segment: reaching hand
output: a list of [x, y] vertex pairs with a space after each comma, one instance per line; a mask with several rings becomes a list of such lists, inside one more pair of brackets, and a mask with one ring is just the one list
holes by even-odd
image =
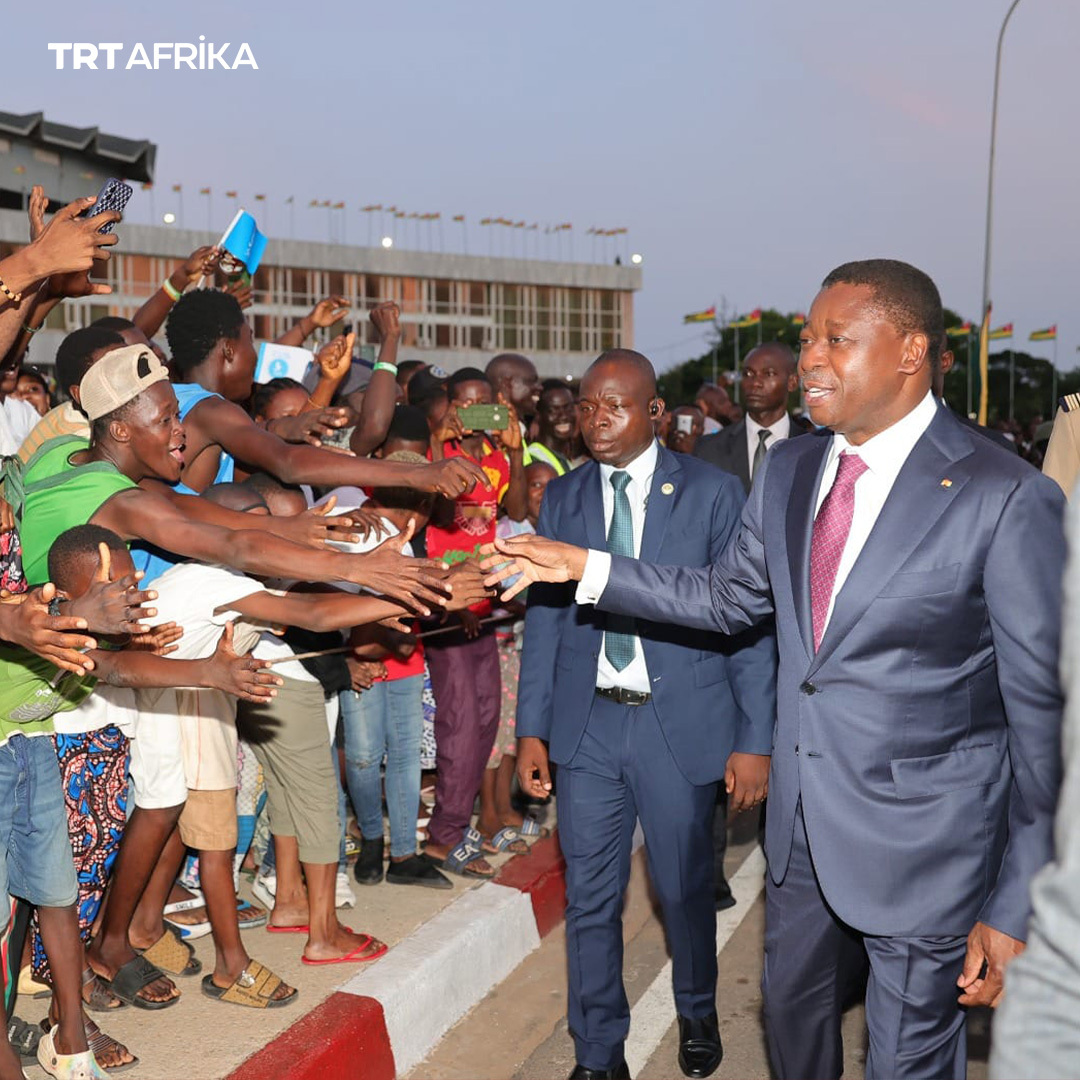
[[97, 649], [97, 641], [81, 632], [86, 630], [87, 624], [84, 618], [71, 615], [53, 616], [48, 613], [49, 604], [56, 596], [56, 588], [51, 582], [24, 594], [0, 597], [0, 639], [39, 655], [63, 670], [82, 676], [94, 669], [94, 663], [82, 651]]
[[506, 539], [497, 539], [481, 548], [481, 567], [489, 573], [484, 582], [489, 588], [519, 574], [520, 578], [501, 595], [502, 601], [508, 601], [535, 582], [564, 582], [570, 580], [579, 580], [584, 572], [588, 550], [538, 536], [520, 536]]
[[400, 309], [394, 301], [385, 301], [376, 305], [370, 312], [370, 319], [378, 334], [380, 342], [384, 342], [400, 338]]
[[29, 232], [29, 238], [31, 242], [36, 241], [44, 230], [45, 226], [44, 216], [47, 208], [48, 201], [42, 185], [33, 185], [28, 202]]
[[316, 357], [323, 378], [329, 381], [340, 382], [349, 372], [352, 362], [352, 357], [356, 334], [351, 332], [347, 335], [340, 335], [319, 350]]
[[415, 533], [415, 520], [411, 518], [405, 529], [366, 554], [348, 556], [352, 570], [342, 577], [400, 603], [424, 616], [431, 615], [431, 604], [442, 609], [453, 586], [440, 579], [445, 569], [438, 561], [407, 557], [401, 554], [402, 549]]
[[99, 547], [99, 568], [90, 586], [83, 595], [68, 602], [68, 613], [83, 619], [94, 632], [104, 635], [145, 634], [150, 628], [139, 619], [153, 617], [157, 610], [143, 606], [157, 598], [156, 590], [142, 591], [137, 586], [144, 574], [140, 571], [126, 574], [114, 580], [112, 576], [111, 551], [104, 542]]
[[523, 444], [521, 427], [517, 413], [512, 404], [508, 402], [503, 394], [499, 393], [497, 397], [497, 402], [508, 410], [509, 422], [505, 429], [495, 431], [491, 433], [494, 442], [505, 451], [510, 452], [520, 450]]
[[433, 492], [454, 499], [473, 490], [477, 483], [482, 483], [486, 489], [491, 490], [491, 482], [481, 468], [472, 461], [462, 457], [454, 457], [425, 465], [420, 470], [419, 481], [416, 485], [420, 490]]
[[968, 936], [966, 955], [962, 972], [957, 981], [958, 987], [965, 992], [958, 997], [959, 1005], [967, 1007], [985, 1005], [996, 1008], [1004, 998], [1003, 984], [1004, 972], [1010, 961], [1024, 950], [1025, 943], [978, 921]]
[[456, 405], [451, 404], [442, 418], [439, 426], [432, 434], [432, 439], [437, 442], [444, 443], [462, 439], [466, 434], [466, 430], [463, 425], [458, 414]]
[[345, 297], [335, 294], [318, 302], [308, 316], [315, 328], [325, 328], [332, 325], [344, 317], [349, 312], [349, 303]]
[[213, 278], [222, 254], [221, 249], [211, 245], [203, 245], [191, 253], [186, 260], [175, 269], [170, 276], [171, 283], [178, 292], [182, 292], [191, 285], [196, 284], [205, 277]]
[[283, 417], [272, 420], [267, 424], [267, 430], [288, 443], [304, 443], [322, 448], [322, 438], [330, 436], [335, 430], [348, 425], [351, 411], [343, 407], [328, 407], [320, 409], [314, 409], [291, 416]]
[[30, 246], [40, 278], [80, 271], [89, 272], [95, 260], [106, 260], [110, 257], [107, 248], [117, 243], [118, 238], [115, 232], [102, 234], [98, 230], [104, 225], [114, 223], [121, 219], [120, 213], [114, 210], [102, 212], [91, 218], [79, 218], [78, 215], [93, 205], [96, 198], [89, 196], [74, 201], [61, 209], [42, 228], [37, 238]]
[[[466, 622], [466, 615], [471, 614], [467, 609], [483, 600], [492, 598], [492, 591], [484, 583], [484, 576], [479, 563], [474, 560], [466, 560], [450, 567], [443, 580], [452, 586], [452, 594], [446, 606], [447, 611], [460, 613], [463, 621]], [[469, 627], [466, 623], [467, 637]]]
[[365, 541], [372, 538], [379, 539], [385, 535], [389, 537], [389, 531], [381, 514], [377, 511], [365, 505], [363, 505], [349, 512], [353, 525], [362, 535]]
[[552, 786], [547, 746], [541, 739], [533, 737], [518, 737], [517, 742], [517, 767], [518, 779], [522, 790], [527, 796], [537, 799], [545, 799], [551, 794]]
[[205, 662], [207, 666], [206, 674], [208, 685], [244, 700], [256, 703], [266, 703], [276, 696], [276, 687], [283, 685], [283, 679], [267, 670], [271, 665], [269, 661], [258, 660], [250, 656], [238, 656], [233, 647], [233, 622], [226, 623], [213, 655]]
[[233, 296], [237, 301], [242, 310], [251, 307], [253, 303], [253, 296], [252, 285], [242, 277], [234, 281], [228, 282], [222, 290], [226, 293]]
[[353, 514], [330, 515], [336, 504], [336, 496], [333, 496], [320, 506], [311, 508], [295, 516], [273, 519], [269, 526], [276, 535], [302, 545], [322, 549], [330, 541], [357, 543], [360, 538], [359, 532], [354, 531]]
[[767, 755], [733, 752], [727, 760], [725, 772], [725, 787], [729, 797], [729, 808], [735, 812], [741, 812], [760, 804], [767, 797], [769, 772], [771, 757]]
[[142, 651], [161, 656], [166, 656], [178, 650], [179, 646], [175, 644], [184, 634], [183, 628], [174, 621], [157, 625], [144, 634], [133, 635], [127, 645], [127, 649]]
[[371, 688], [375, 681], [386, 678], [387, 672], [385, 665], [382, 661], [375, 661], [367, 660], [348, 654], [346, 661], [350, 676], [352, 689], [358, 693]]

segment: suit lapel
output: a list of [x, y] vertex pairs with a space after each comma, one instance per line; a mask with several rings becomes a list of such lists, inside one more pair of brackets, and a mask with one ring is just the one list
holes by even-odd
[[[916, 550], [944, 512], [966, 484], [968, 476], [949, 469], [950, 464], [972, 452], [970, 440], [965, 438], [958, 423], [939, 409], [939, 413], [916, 444], [897, 477], [873, 528], [835, 601], [832, 614], [809, 674], [815, 672], [862, 616], [884, 586]], [[809, 568], [809, 545], [806, 563]]]
[[810, 561], [811, 541], [816, 499], [832, 440], [828, 438], [820, 438], [820, 444], [813, 451], [800, 456], [792, 478], [792, 486], [787, 505], [786, 532], [787, 551], [792, 583], [792, 590], [797, 621], [808, 656], [813, 656], [813, 638], [810, 581]]
[[605, 551], [607, 547], [606, 532], [604, 519], [602, 479], [599, 467], [594, 461], [581, 466], [581, 471], [585, 474], [579, 487], [579, 512], [585, 527], [588, 546], [594, 550]]
[[729, 459], [732, 466], [732, 470], [741, 480], [745, 490], [749, 490], [751, 481], [750, 472], [750, 462], [746, 438], [746, 427], [745, 420], [738, 422], [729, 429]]
[[[654, 562], [660, 558], [664, 539], [675, 499], [678, 497], [682, 470], [676, 454], [659, 446], [657, 465], [654, 472], [646, 509], [640, 552], [641, 561]], [[669, 485], [671, 490], [666, 493], [664, 489]]]

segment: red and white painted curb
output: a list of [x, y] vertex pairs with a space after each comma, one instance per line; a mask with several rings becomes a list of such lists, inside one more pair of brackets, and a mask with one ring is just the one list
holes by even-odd
[[509, 860], [493, 881], [464, 893], [375, 964], [354, 976], [327, 999], [232, 1072], [226, 1080], [264, 1080], [267, 1076], [300, 1080], [393, 1080], [425, 1059], [442, 1036], [539, 946], [541, 939], [562, 921], [565, 907], [565, 868], [556, 836], [537, 841], [528, 853]]

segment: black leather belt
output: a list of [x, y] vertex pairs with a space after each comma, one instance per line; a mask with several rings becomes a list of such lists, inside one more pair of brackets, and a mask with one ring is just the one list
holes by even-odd
[[595, 693], [600, 696], [613, 701], [622, 705], [635, 706], [642, 706], [652, 698], [650, 693], [615, 687], [611, 688], [603, 688], [597, 687]]

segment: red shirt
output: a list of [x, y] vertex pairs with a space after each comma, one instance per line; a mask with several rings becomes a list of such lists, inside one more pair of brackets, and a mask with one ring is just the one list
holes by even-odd
[[[474, 461], [486, 474], [492, 485], [490, 490], [479, 483], [471, 492], [454, 499], [454, 513], [452, 525], [445, 528], [429, 525], [426, 532], [426, 549], [428, 557], [452, 564], [478, 556], [480, 547], [495, 540], [498, 507], [505, 495], [510, 482], [510, 464], [505, 454], [496, 448], [485, 438], [479, 460], [465, 453], [458, 442], [446, 443], [444, 451], [445, 457], [464, 456]], [[479, 615], [488, 615], [491, 610], [490, 601], [483, 601], [470, 609]]]

